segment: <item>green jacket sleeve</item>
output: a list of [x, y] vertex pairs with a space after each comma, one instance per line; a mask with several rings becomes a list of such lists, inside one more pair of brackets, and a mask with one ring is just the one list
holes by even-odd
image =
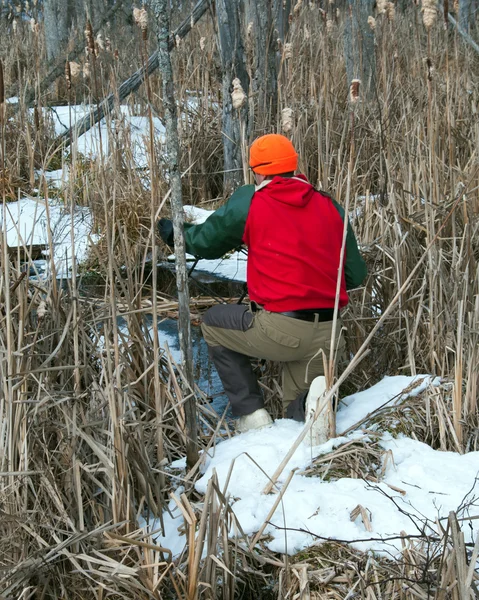
[[209, 216], [204, 223], [195, 225], [190, 223], [185, 223], [185, 236], [186, 252], [207, 259], [221, 258], [224, 254], [241, 245], [247, 218], [252, 198], [255, 191], [255, 185], [245, 185], [235, 191], [226, 203]]
[[[360, 254], [356, 239], [351, 225], [348, 218], [348, 223], [345, 253], [345, 264], [344, 268], [345, 272], [346, 286], [347, 290], [353, 289], [360, 286], [366, 277], [367, 273], [367, 268], [365, 262]], [[343, 208], [332, 198], [335, 207], [338, 211], [344, 223], [345, 213]]]

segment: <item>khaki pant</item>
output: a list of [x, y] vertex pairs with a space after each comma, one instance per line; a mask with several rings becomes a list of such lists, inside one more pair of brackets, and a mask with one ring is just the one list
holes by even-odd
[[[331, 343], [332, 321], [320, 322], [312, 322], [296, 319], [277, 313], [272, 313], [261, 309], [253, 313], [246, 305], [219, 305], [212, 308], [205, 313], [201, 329], [235, 415], [249, 414], [264, 406], [263, 397], [250, 361], [250, 357], [275, 361], [283, 363], [283, 377], [282, 382], [284, 410], [300, 394], [308, 389], [311, 382], [316, 376], [324, 374], [323, 365], [323, 351], [329, 357]], [[342, 354], [344, 349], [344, 341], [341, 332], [341, 324], [339, 320], [336, 327], [338, 338], [336, 345], [338, 356]]]

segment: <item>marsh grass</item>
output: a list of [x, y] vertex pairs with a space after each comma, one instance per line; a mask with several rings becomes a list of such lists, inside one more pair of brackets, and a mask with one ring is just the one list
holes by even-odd
[[[4, 205], [25, 193], [49, 197], [50, 191], [40, 171], [68, 166], [69, 180], [58, 193], [68, 213], [77, 204], [91, 208], [97, 241], [88, 262], [98, 275], [95, 293], [88, 292], [86, 267], [72, 262], [69, 280], [37, 280], [25, 270], [34, 250], [28, 244], [10, 249], [1, 238], [0, 322], [0, 540], [0, 593], [7, 598], [329, 598], [359, 597], [364, 599], [469, 598], [476, 576], [471, 547], [465, 547], [452, 514], [434, 539], [404, 540], [402, 556], [392, 561], [330, 541], [292, 557], [270, 553], [261, 536], [253, 550], [237, 523], [226, 493], [213, 478], [203, 499], [192, 488], [201, 466], [177, 476], [166, 465], [185, 454], [184, 403], [190, 393], [197, 398], [200, 447], [206, 450], [231, 433], [227, 422], [214, 413], [199, 389], [191, 390], [167, 349], [154, 343], [149, 322], [175, 314], [176, 302], [147, 277], [155, 244], [160, 258], [168, 251], [155, 237], [152, 218], [167, 214], [168, 183], [163, 170], [161, 140], [148, 144], [150, 174], [134, 165], [129, 133], [116, 108], [107, 120], [110, 153], [97, 160], [79, 155], [74, 147], [67, 157], [56, 149], [51, 121], [43, 109], [57, 102], [95, 102], [141, 65], [152, 43], [133, 29], [107, 31], [112, 50], [100, 50], [94, 68], [86, 55], [77, 60], [90, 74], [73, 82], [69, 91], [62, 80], [30, 110], [22, 102], [25, 88], [40, 85], [43, 38], [19, 21], [16, 31], [3, 19], [0, 38], [5, 96], [19, 95], [19, 110], [2, 102], [0, 191]], [[313, 182], [344, 203], [349, 189], [350, 214], [370, 272], [364, 287], [351, 293], [351, 303], [343, 315], [349, 352], [354, 355], [415, 267], [422, 262], [370, 344], [370, 352], [345, 382], [349, 392], [366, 388], [386, 374], [434, 373], [445, 378], [443, 385], [372, 416], [363, 426], [411, 435], [439, 449], [460, 452], [477, 450], [479, 363], [479, 160], [479, 70], [477, 58], [453, 33], [436, 24], [426, 33], [415, 8], [391, 20], [376, 15], [377, 88], [372, 98], [359, 97], [352, 128], [342, 53], [343, 16], [305, 3], [294, 14], [288, 52], [280, 57], [279, 109], [292, 108], [292, 138], [301, 155], [301, 168]], [[220, 77], [213, 24], [207, 18], [174, 51], [185, 202], [213, 209], [221, 199]], [[340, 448], [312, 463], [310, 474], [328, 479], [345, 476], [380, 480], [382, 455], [372, 437]], [[139, 516], [161, 515], [179, 484], [185, 489], [178, 499], [188, 542], [182, 555], [174, 558], [137, 524]], [[133, 114], [162, 116], [159, 77], [149, 78], [150, 96], [142, 89], [128, 100]], [[282, 407], [277, 366], [259, 366], [267, 401], [277, 415]], [[194, 320], [214, 299], [204, 298], [191, 303]], [[238, 538], [228, 535], [236, 527]]]

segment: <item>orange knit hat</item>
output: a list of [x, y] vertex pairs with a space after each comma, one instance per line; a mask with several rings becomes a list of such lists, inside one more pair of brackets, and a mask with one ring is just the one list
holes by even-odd
[[290, 140], [284, 136], [279, 134], [270, 134], [259, 137], [255, 140], [251, 146], [250, 151], [250, 159], [249, 163], [254, 172], [263, 175], [273, 175], [291, 172], [296, 170], [298, 162], [298, 156]]

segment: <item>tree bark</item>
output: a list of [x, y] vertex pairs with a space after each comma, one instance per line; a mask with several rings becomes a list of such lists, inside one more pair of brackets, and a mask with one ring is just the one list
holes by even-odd
[[68, 17], [69, 12], [68, 7], [68, 3], [63, 0], [44, 0], [44, 22], [45, 40], [47, 59], [50, 62], [56, 60], [60, 55], [63, 50], [68, 39], [69, 20]]
[[273, 6], [275, 26], [276, 26], [276, 32], [279, 40], [284, 43], [289, 31], [289, 18], [291, 11], [291, 0], [274, 0]]
[[171, 206], [173, 218], [176, 276], [179, 305], [179, 319], [178, 326], [180, 347], [182, 363], [188, 386], [183, 390], [188, 397], [185, 403], [185, 412], [187, 440], [187, 464], [190, 468], [194, 466], [198, 460], [196, 403], [194, 393], [193, 352], [192, 352], [191, 329], [189, 302], [188, 275], [186, 262], [184, 232], [184, 214], [183, 209], [181, 175], [179, 167], [179, 160], [180, 150], [178, 138], [177, 115], [172, 68], [169, 51], [169, 19], [167, 9], [167, 0], [151, 0], [157, 21], [158, 55], [159, 66], [162, 76], [162, 90], [166, 127], [166, 161], [168, 168], [171, 193]]
[[220, 55], [222, 66], [222, 91], [223, 99], [222, 126], [224, 161], [224, 192], [227, 196], [239, 185], [243, 183], [243, 173], [242, 144], [246, 144], [245, 136], [248, 129], [248, 101], [239, 110], [233, 107], [231, 95], [233, 79], [238, 78], [247, 97], [248, 96], [249, 86], [249, 79], [246, 68], [246, 58], [241, 29], [240, 8], [243, 3], [239, 0], [217, 0], [216, 7], [219, 37]]
[[372, 92], [376, 83], [376, 67], [374, 41], [374, 35], [367, 21], [369, 16], [373, 14], [375, 0], [348, 0], [348, 14], [346, 14], [346, 20], [344, 38], [344, 47], [348, 86], [353, 79], [360, 79], [362, 89], [366, 95]]
[[252, 84], [255, 103], [254, 126], [250, 114], [250, 128], [258, 130], [262, 133], [273, 131], [276, 122], [278, 97], [277, 84], [277, 59], [276, 55], [277, 41], [277, 34], [274, 28], [271, 2], [263, 0], [248, 0], [246, 4], [246, 21], [248, 28], [252, 24], [252, 29], [250, 34], [253, 41], [253, 61]]

